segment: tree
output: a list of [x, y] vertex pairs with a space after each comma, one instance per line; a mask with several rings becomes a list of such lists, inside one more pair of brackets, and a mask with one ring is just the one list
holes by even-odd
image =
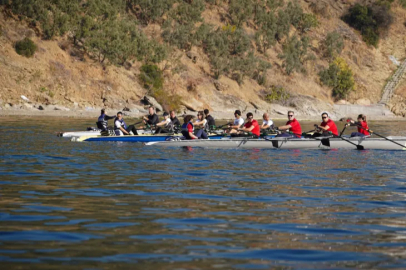
[[309, 39], [306, 37], [299, 39], [296, 35], [286, 40], [282, 47], [283, 49], [283, 54], [279, 54], [279, 58], [283, 59], [283, 66], [287, 74], [289, 75], [295, 71], [301, 72], [305, 72], [304, 63], [308, 60], [307, 51], [309, 43]]
[[319, 73], [320, 79], [322, 83], [329, 86], [333, 88], [333, 92], [332, 93], [334, 98], [340, 99], [344, 98], [349, 92], [355, 89], [355, 83], [352, 71], [346, 62], [343, 58], [337, 57], [334, 62], [329, 65], [329, 68], [324, 70]]
[[252, 15], [253, 9], [253, 5], [251, 1], [252, 0], [231, 0], [229, 3], [229, 15], [230, 13], [232, 23], [238, 27], [241, 27], [243, 23], [247, 22], [251, 17]]

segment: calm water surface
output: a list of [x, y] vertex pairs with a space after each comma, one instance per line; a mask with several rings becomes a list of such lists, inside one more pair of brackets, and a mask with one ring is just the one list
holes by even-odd
[[[145, 146], [133, 143], [73, 142], [55, 136], [54, 132], [64, 130], [80, 130], [94, 122], [93, 120], [15, 118], [1, 118], [0, 136], [0, 269], [240, 269], [406, 269], [406, 151], [393, 151], [321, 150], [298, 151], [274, 149], [264, 150], [165, 149]], [[385, 135], [406, 135], [406, 122], [369, 123], [372, 129]], [[306, 123], [304, 130], [310, 129], [312, 123]]]

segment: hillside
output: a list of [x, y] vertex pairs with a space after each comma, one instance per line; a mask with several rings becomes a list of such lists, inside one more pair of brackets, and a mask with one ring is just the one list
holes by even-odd
[[[190, 0], [146, 1], [142, 0], [114, 1], [102, 0], [72, 1], [67, 4], [62, 1], [4, 0], [0, 3], [0, 105], [4, 111], [21, 107], [34, 111], [41, 105], [46, 108], [97, 110], [103, 106], [117, 110], [128, 109], [130, 114], [144, 113], [141, 100], [146, 95], [154, 96], [165, 109], [176, 109], [182, 112], [207, 108], [225, 117], [237, 109], [285, 115], [287, 109], [292, 108], [302, 115], [317, 115], [323, 110], [332, 111], [334, 102], [368, 105], [379, 102], [384, 85], [398, 67], [389, 58], [401, 61], [406, 58], [406, 9], [402, 0], [391, 1], [311, 0], [292, 1], [266, 0], [253, 1], [243, 0]], [[392, 20], [376, 28], [377, 35], [368, 36], [345, 23], [343, 18], [356, 3], [365, 6], [373, 6], [377, 12], [390, 12]], [[396, 114], [405, 116], [406, 86], [402, 82], [390, 106]], [[38, 48], [31, 58], [16, 54], [15, 43], [25, 38], [31, 39]], [[323, 81], [319, 73], [333, 64], [348, 77], [334, 77], [335, 81], [329, 86], [330, 79]], [[156, 77], [149, 73], [156, 64], [158, 68]], [[31, 103], [22, 100], [21, 95], [27, 97]], [[154, 82], [161, 79], [161, 85]], [[346, 79], [345, 85], [339, 84]]]

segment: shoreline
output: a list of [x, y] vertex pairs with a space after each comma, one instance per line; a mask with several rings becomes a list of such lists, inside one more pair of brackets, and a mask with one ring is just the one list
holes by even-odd
[[[18, 116], [23, 117], [37, 117], [60, 118], [67, 118], [88, 119], [92, 118], [96, 119], [100, 114], [99, 110], [51, 110], [15, 109], [8, 109], [0, 108], [0, 117]], [[392, 116], [384, 115], [367, 115], [369, 121], [406, 121], [405, 117], [390, 115]], [[226, 121], [233, 118], [233, 113], [227, 112], [220, 112], [214, 111], [210, 113], [216, 120], [222, 120]], [[310, 121], [319, 120], [320, 115], [308, 115], [296, 114], [296, 119], [303, 121]], [[123, 111], [124, 118], [137, 119], [147, 114], [139, 112], [131, 112]], [[272, 120], [287, 120], [286, 116], [281, 114], [269, 114]], [[262, 112], [253, 112], [255, 120], [262, 119]], [[332, 117], [333, 121], [338, 121], [342, 118], [350, 117], [354, 118], [353, 114], [348, 116]], [[119, 110], [110, 109], [106, 110], [108, 115], [114, 115]], [[194, 115], [198, 112], [186, 111], [186, 114]], [[185, 114], [177, 114], [178, 118], [181, 118]], [[162, 117], [162, 112], [159, 112], [157, 116]], [[243, 112], [244, 115], [247, 112]]]

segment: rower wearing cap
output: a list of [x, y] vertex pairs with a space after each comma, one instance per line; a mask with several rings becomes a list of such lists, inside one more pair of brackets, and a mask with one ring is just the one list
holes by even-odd
[[170, 133], [173, 128], [173, 125], [169, 117], [169, 113], [168, 112], [164, 112], [163, 114], [164, 120], [163, 119], [160, 123], [156, 124], [156, 127], [155, 134], [164, 133]]
[[322, 120], [322, 121], [320, 125], [315, 124], [314, 126], [316, 129], [316, 133], [314, 133], [312, 137], [325, 136], [331, 135], [332, 134], [336, 136], [338, 136], [338, 130], [336, 125], [333, 120], [330, 119], [328, 114], [329, 113], [325, 112], [321, 114]]
[[181, 126], [181, 124], [178, 118], [176, 117], [175, 112], [176, 111], [172, 110], [170, 112], [170, 119], [174, 126]]
[[276, 137], [297, 138], [301, 138], [302, 130], [299, 122], [294, 116], [294, 112], [292, 111], [288, 111], [288, 120], [285, 126], [275, 127], [275, 129], [282, 131], [290, 131], [290, 133], [285, 132], [281, 132], [283, 133], [277, 135]]
[[244, 120], [241, 116], [241, 112], [240, 110], [236, 110], [234, 114], [235, 118], [234, 123], [231, 125], [230, 123], [228, 126], [229, 129], [225, 132], [228, 133], [237, 133], [239, 128], [244, 124]]
[[347, 126], [351, 125], [352, 126], [357, 126], [358, 130], [358, 132], [355, 132], [351, 133], [351, 137], [361, 137], [370, 136], [370, 133], [366, 130], [370, 130], [369, 129], [366, 115], [362, 114], [359, 114], [357, 118], [357, 122], [351, 120], [350, 119], [346, 125]]
[[181, 132], [184, 137], [188, 140], [198, 139], [198, 138], [194, 133], [194, 126], [192, 121], [194, 118], [194, 116], [192, 115], [186, 115], [184, 118], [184, 123], [181, 128]]
[[260, 135], [260, 127], [257, 121], [258, 120], [253, 119], [253, 115], [250, 111], [246, 116], [247, 118], [247, 122], [241, 130], [240, 128], [240, 131], [247, 132], [251, 132], [254, 136], [258, 138]]

